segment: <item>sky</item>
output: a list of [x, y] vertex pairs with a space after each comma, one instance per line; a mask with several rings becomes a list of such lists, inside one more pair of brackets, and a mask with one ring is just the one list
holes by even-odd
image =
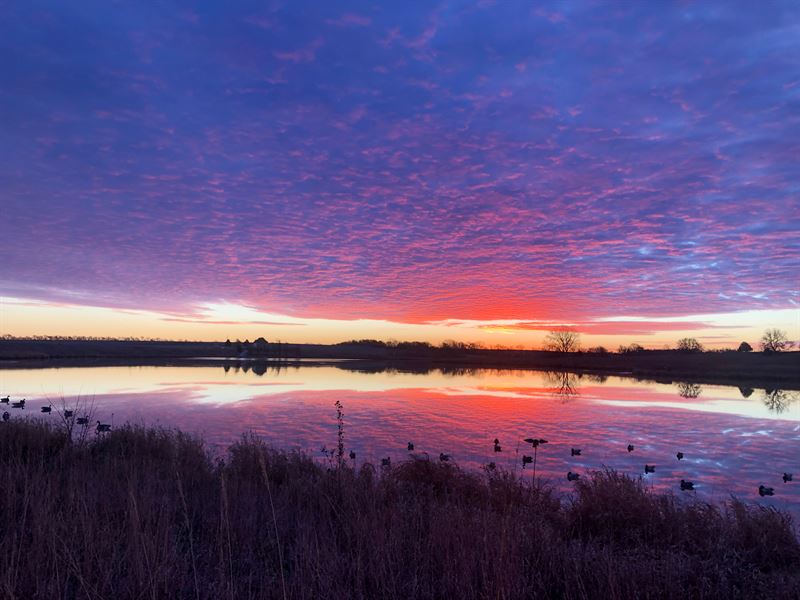
[[659, 348], [689, 334], [712, 348], [757, 340], [765, 327], [778, 327], [800, 340], [800, 4], [792, 0], [675, 2], [212, 2], [38, 1], [0, 2], [0, 333], [163, 337], [185, 339], [264, 338], [301, 342], [334, 342], [354, 338], [458, 340], [535, 347], [549, 329], [570, 326], [582, 334], [585, 345], [635, 342]]

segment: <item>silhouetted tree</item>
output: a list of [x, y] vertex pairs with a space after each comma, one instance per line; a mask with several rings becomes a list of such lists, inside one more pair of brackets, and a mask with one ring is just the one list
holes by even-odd
[[686, 382], [679, 382], [678, 385], [678, 392], [679, 396], [689, 399], [697, 398], [702, 392], [702, 387], [698, 384]]
[[780, 352], [791, 347], [792, 343], [788, 339], [786, 332], [783, 331], [776, 328], [772, 328], [766, 330], [761, 339], [760, 343], [762, 350], [766, 353]]
[[694, 338], [683, 338], [678, 341], [677, 349], [682, 352], [702, 352], [703, 348], [701, 344]]
[[600, 354], [607, 354], [608, 350], [603, 346], [598, 346], [587, 349], [589, 353]]
[[637, 353], [645, 351], [644, 347], [637, 343], [633, 343], [628, 346], [620, 345], [618, 349], [618, 353], [624, 354], [631, 353]]
[[791, 403], [797, 400], [798, 396], [797, 394], [780, 389], [765, 389], [763, 395], [762, 400], [769, 409], [777, 413], [785, 412]]
[[744, 398], [748, 398], [753, 394], [754, 390], [753, 388], [747, 387], [739, 387], [739, 390], [741, 394]]
[[579, 346], [579, 334], [572, 330], [565, 329], [563, 330], [554, 330], [549, 332], [545, 339], [545, 346], [547, 350], [559, 352], [573, 352], [578, 350]]
[[737, 352], [752, 352], [753, 348], [752, 347], [748, 342], [744, 341], [743, 340], [737, 349]]

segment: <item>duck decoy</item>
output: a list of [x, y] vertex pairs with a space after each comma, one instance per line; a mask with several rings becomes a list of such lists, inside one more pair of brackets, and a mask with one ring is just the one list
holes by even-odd
[[770, 487], [767, 487], [763, 485], [759, 485], [758, 492], [761, 497], [768, 496], [773, 496], [774, 494], [774, 488]]
[[501, 446], [498, 438], [495, 438], [493, 442], [494, 446], [494, 448], [493, 446], [494, 452], [499, 452], [503, 451]]
[[7, 395], [7, 396], [0, 398], [0, 403], [4, 403], [8, 404], [10, 401], [10, 396]]
[[688, 481], [681, 479], [680, 484], [680, 489], [683, 491], [690, 491], [694, 490], [694, 483], [690, 481]]
[[791, 473], [786, 473], [786, 471], [783, 475], [783, 479], [784, 483], [787, 483], [792, 481], [793, 479], [793, 474]]
[[572, 482], [573, 481], [577, 481], [580, 477], [579, 473], [575, 473], [570, 471], [567, 473], [567, 477], [568, 481]]
[[549, 442], [545, 439], [527, 438], [522, 441], [524, 441], [532, 445], [532, 447], [537, 448], [539, 445], [548, 443]]
[[409, 441], [407, 445], [407, 448], [409, 452], [414, 451], [415, 446], [414, 445], [413, 443]]
[[110, 432], [111, 428], [110, 424], [101, 423], [98, 419], [96, 429], [96, 433]]
[[74, 411], [72, 410], [64, 410], [63, 416], [65, 417], [63, 418], [72, 418], [74, 414]]
[[451, 458], [450, 454], [440, 453], [439, 458], [440, 461], [444, 462], [448, 462]]
[[652, 473], [656, 472], [655, 471], [655, 465], [649, 465], [645, 464], [644, 471], [645, 474]]
[[17, 408], [24, 409], [25, 407], [25, 400], [23, 400], [16, 402], [12, 402], [11, 405], [12, 408]]
[[4, 422], [5, 422], [9, 421], [10, 417], [8, 411], [4, 411], [2, 415], [2, 418]]
[[381, 459], [381, 466], [384, 467], [390, 467], [391, 465], [391, 461], [390, 457], [386, 457]]
[[634, 445], [628, 443], [627, 448], [628, 453], [633, 452], [635, 448]]
[[52, 409], [52, 406], [43, 406], [40, 408], [41, 412], [42, 413], [51, 413]]
[[89, 421], [89, 417], [78, 417], [75, 422], [79, 425], [88, 425]]
[[582, 450], [580, 449], [575, 448], [571, 448], [571, 456], [581, 456], [581, 454]]
[[678, 452], [676, 455], [677, 459], [679, 460], [683, 460], [684, 456], [684, 453], [682, 452]]
[[356, 459], [356, 455], [355, 451], [351, 450], [349, 453], [349, 456], [351, 460], [355, 460]]
[[532, 463], [533, 461], [533, 457], [531, 456], [523, 455], [522, 460], [523, 469], [527, 465]]

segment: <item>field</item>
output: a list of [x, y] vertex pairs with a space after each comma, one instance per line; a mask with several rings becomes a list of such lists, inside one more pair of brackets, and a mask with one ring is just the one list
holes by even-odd
[[467, 473], [454, 464], [415, 460], [378, 467], [348, 459], [343, 443], [325, 462], [274, 449], [251, 437], [243, 438], [223, 455], [212, 455], [199, 439], [174, 431], [126, 426], [103, 435], [20, 419], [0, 425], [0, 595], [9, 598], [739, 598], [749, 597], [794, 598], [800, 597], [800, 543], [790, 517], [774, 510], [732, 500], [724, 506], [702, 504], [686, 496], [653, 495], [638, 480], [607, 471], [578, 481], [571, 496], [561, 499], [544, 483], [532, 486], [497, 468]]
[[[729, 384], [765, 388], [800, 389], [800, 352], [785, 352], [768, 355], [763, 353], [716, 352], [686, 353], [675, 351], [655, 350], [625, 354], [576, 352], [566, 353], [527, 350], [447, 349], [420, 345], [403, 348], [357, 344], [270, 344], [266, 350], [249, 352], [250, 359], [323, 361], [344, 359], [348, 362], [338, 364], [343, 368], [377, 371], [387, 369], [409, 370], [491, 368], [514, 369], [562, 370], [603, 374], [615, 374], [664, 381], [682, 381], [712, 384]], [[219, 342], [180, 342], [40, 340], [0, 339], [0, 368], [29, 368], [55, 366], [82, 366], [120, 364], [189, 364], [198, 357], [230, 360], [238, 357], [235, 346], [228, 347]]]

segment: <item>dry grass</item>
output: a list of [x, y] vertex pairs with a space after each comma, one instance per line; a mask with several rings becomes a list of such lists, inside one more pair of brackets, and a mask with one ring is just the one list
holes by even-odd
[[800, 597], [800, 546], [788, 517], [777, 511], [734, 502], [724, 507], [684, 502], [672, 496], [651, 494], [635, 479], [605, 471], [577, 484], [573, 497], [561, 500], [548, 489], [523, 484], [506, 472], [471, 473], [450, 465], [415, 460], [378, 470], [371, 466], [327, 468], [300, 454], [277, 451], [250, 437], [232, 446], [223, 461], [213, 459], [198, 439], [174, 431], [123, 427], [102, 438], [73, 443], [60, 429], [30, 420], [0, 424], [0, 598], [673, 598]]

